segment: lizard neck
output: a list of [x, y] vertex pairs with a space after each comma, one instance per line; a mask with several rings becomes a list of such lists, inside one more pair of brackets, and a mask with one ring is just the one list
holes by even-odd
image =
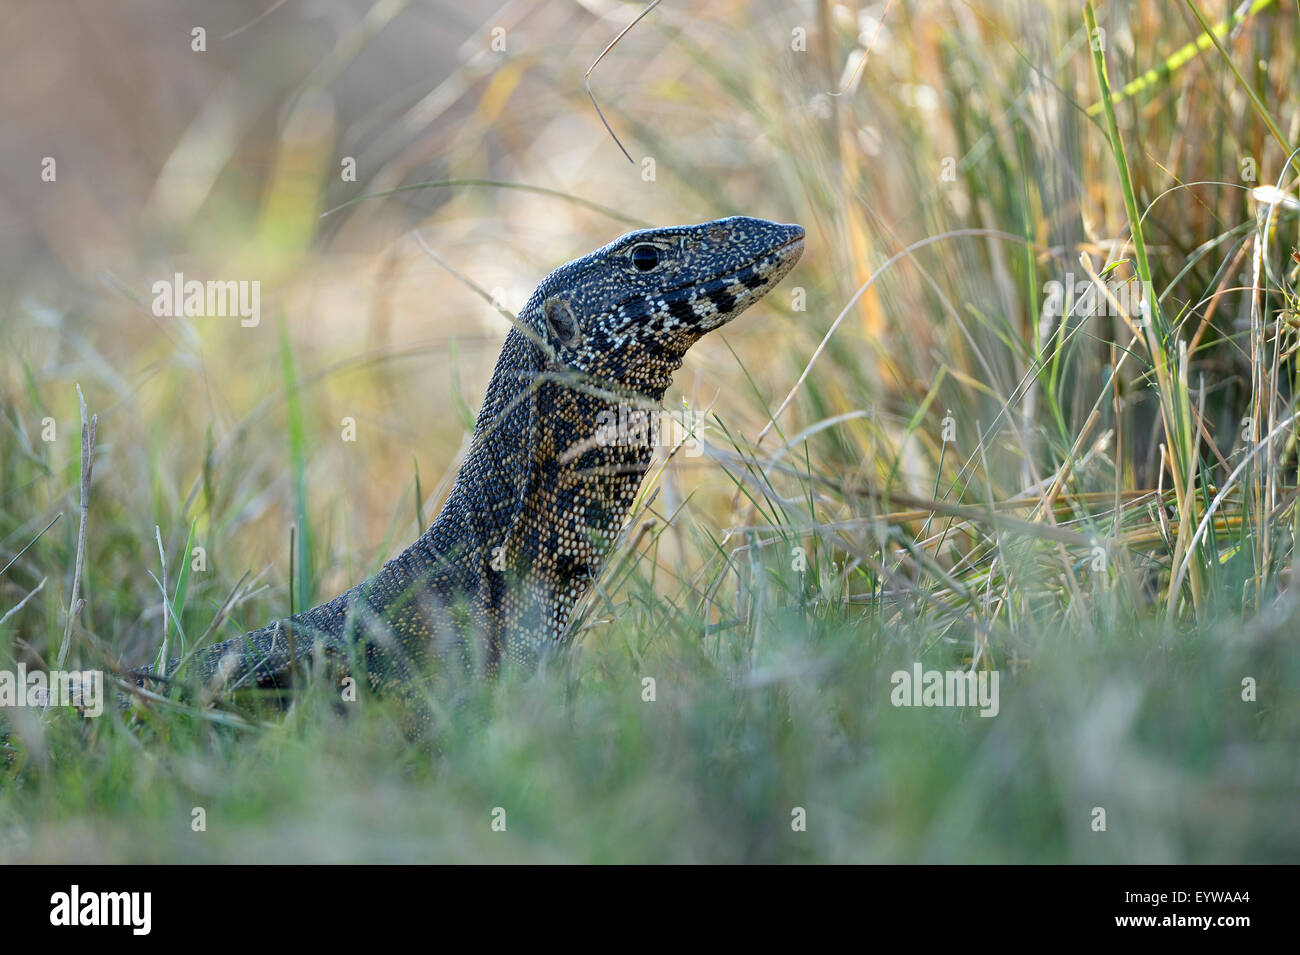
[[623, 527], [652, 456], [653, 427], [650, 411], [619, 404], [575, 389], [546, 384], [539, 389], [539, 416], [530, 487], [506, 552], [508, 574], [520, 583], [515, 593], [508, 595], [509, 608], [502, 617], [512, 623], [511, 637], [524, 657], [561, 641], [574, 608], [593, 583]]
[[470, 609], [455, 629], [473, 628], [488, 638], [490, 668], [503, 657], [529, 666], [562, 640], [573, 609], [595, 580], [626, 519], [653, 453], [654, 417], [644, 399], [621, 403], [565, 381], [566, 370], [549, 365], [524, 337], [512, 331], [494, 371], [469, 451], [448, 498], [433, 524], [408, 548], [384, 568], [390, 579], [376, 592], [397, 593], [401, 583], [434, 595], [446, 606], [462, 599]]

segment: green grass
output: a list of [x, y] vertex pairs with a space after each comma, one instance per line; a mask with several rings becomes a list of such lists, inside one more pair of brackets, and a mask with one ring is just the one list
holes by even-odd
[[[303, 129], [322, 109], [248, 132], [189, 221], [135, 226], [111, 284], [98, 284], [44, 247], [0, 284], [6, 347], [0, 368], [0, 591], [0, 669], [53, 661], [67, 628], [78, 541], [80, 385], [99, 424], [79, 613], [72, 622], [70, 666], [115, 668], [234, 635], [350, 586], [417, 534], [443, 500], [505, 323], [409, 239], [410, 229], [484, 292], [521, 275], [521, 287], [637, 222], [685, 221], [738, 212], [803, 223], [810, 232], [806, 259], [763, 304], [693, 351], [666, 405], [712, 409], [704, 456], [657, 459], [642, 490], [636, 519], [577, 620], [575, 645], [549, 672], [480, 686], [415, 743], [395, 702], [342, 703], [315, 684], [280, 714], [241, 701], [204, 713], [164, 700], [84, 721], [67, 711], [0, 710], [0, 861], [574, 861], [1293, 862], [1300, 858], [1300, 602], [1296, 596], [1297, 212], [1251, 198], [1259, 184], [1296, 196], [1295, 4], [1255, 3], [1241, 24], [1201, 39], [1226, 14], [1219, 4], [1152, 2], [1014, 10], [992, 4], [895, 4], [852, 91], [827, 99], [872, 31], [821, 3], [807, 17], [773, 1], [701, 17], [661, 4], [591, 74], [602, 109], [634, 158], [656, 157], [654, 184], [623, 160], [587, 102], [581, 74], [612, 36], [610, 24], [547, 11], [510, 33], [518, 54], [446, 67], [457, 109], [424, 121], [457, 132], [424, 164], [383, 143], [434, 82], [356, 116], [340, 94], [337, 128]], [[154, 320], [143, 292], [181, 256], [194, 277], [263, 278], [263, 324], [255, 330], [215, 317]], [[917, 664], [998, 672], [1000, 712], [891, 705], [891, 674]], [[1043, 319], [1045, 284], [1067, 275], [1146, 283], [1146, 312]], [[185, 125], [156, 122], [171, 133], [100, 175], [155, 177]], [[365, 172], [356, 183], [319, 175], [356, 152]], [[382, 31], [357, 42], [400, 63], [394, 37]], [[333, 82], [347, 84], [339, 52], [318, 54]], [[300, 224], [329, 209], [305, 247]], [[356, 442], [339, 440], [342, 418], [356, 420]], [[807, 51], [790, 50], [794, 27], [808, 31]]]

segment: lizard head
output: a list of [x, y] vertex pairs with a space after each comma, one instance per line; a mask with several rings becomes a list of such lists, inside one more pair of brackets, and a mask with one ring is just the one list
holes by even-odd
[[554, 356], [551, 366], [575, 373], [597, 387], [623, 390], [658, 402], [688, 349], [706, 333], [723, 326], [771, 290], [799, 259], [804, 247], [804, 228], [747, 217], [732, 217], [699, 224], [633, 232], [552, 272], [536, 290], [519, 317], [548, 345]]

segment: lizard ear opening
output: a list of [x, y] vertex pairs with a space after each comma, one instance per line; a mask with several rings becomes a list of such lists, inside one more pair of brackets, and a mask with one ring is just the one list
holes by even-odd
[[577, 342], [580, 337], [580, 328], [579, 323], [568, 302], [555, 296], [544, 303], [542, 309], [543, 315], [551, 332], [562, 345], [568, 346]]

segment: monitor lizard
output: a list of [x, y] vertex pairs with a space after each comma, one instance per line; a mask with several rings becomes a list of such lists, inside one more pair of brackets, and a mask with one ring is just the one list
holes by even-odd
[[[647, 409], [658, 405], [689, 348], [702, 336], [725, 325], [771, 290], [803, 254], [804, 229], [750, 217], [731, 217], [704, 223], [632, 232], [551, 272], [533, 292], [506, 337], [483, 401], [466, 457], [437, 519], [414, 542], [370, 578], [318, 606], [195, 653], [186, 674], [199, 677], [210, 693], [239, 686], [284, 687], [307, 657], [323, 654], [344, 674], [361, 668], [372, 691], [405, 684], [436, 661], [491, 675], [506, 663], [531, 667], [564, 643], [570, 615], [598, 573], [631, 508], [654, 450], [644, 441], [623, 440], [607, 426], [622, 408]], [[170, 660], [166, 674], [175, 675], [181, 660]]]

